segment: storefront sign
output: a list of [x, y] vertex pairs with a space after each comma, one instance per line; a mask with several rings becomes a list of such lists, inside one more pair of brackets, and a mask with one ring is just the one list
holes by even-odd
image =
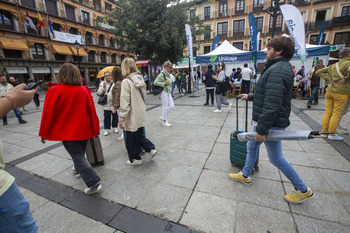
[[329, 47], [329, 51], [337, 51], [343, 48], [345, 48], [345, 44], [340, 44], [336, 45], [333, 45]]
[[57, 74], [59, 72], [60, 68], [54, 68], [54, 73]]
[[51, 73], [50, 68], [32, 68], [32, 72], [35, 73], [40, 73], [44, 74]]
[[27, 67], [6, 67], [8, 73], [11, 74], [27, 74], [28, 72]]

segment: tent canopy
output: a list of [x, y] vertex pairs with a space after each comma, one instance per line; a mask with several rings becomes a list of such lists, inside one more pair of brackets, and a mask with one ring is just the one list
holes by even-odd
[[244, 51], [236, 48], [232, 45], [226, 40], [219, 46], [219, 47], [212, 51], [206, 54], [202, 55], [196, 56], [196, 60], [197, 64], [204, 64], [217, 63], [222, 61], [226, 63], [232, 63], [246, 61], [251, 61], [252, 59], [252, 53], [249, 51]]

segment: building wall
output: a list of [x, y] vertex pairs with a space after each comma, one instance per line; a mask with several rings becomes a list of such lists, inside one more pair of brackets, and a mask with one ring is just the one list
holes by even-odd
[[[226, 40], [235, 45], [242, 45], [242, 49], [247, 51], [250, 50], [250, 40], [248, 14], [251, 13], [257, 18], [262, 17], [263, 24], [260, 37], [262, 50], [272, 35], [270, 27], [270, 15], [263, 11], [271, 6], [271, 0], [264, 1], [258, 0], [218, 0], [214, 2], [197, 1], [195, 6], [190, 9], [195, 12], [195, 16], [199, 16], [203, 23], [213, 29], [209, 36], [201, 36], [196, 38], [195, 45], [199, 48], [197, 55], [205, 54], [205, 46], [211, 49], [212, 42], [215, 36], [222, 33], [220, 27], [223, 23], [227, 24], [227, 34], [220, 35], [220, 43]], [[306, 38], [306, 43], [314, 44], [319, 33], [323, 21], [326, 21], [325, 35], [324, 42], [331, 44], [341, 44], [345, 41], [346, 46], [350, 46], [349, 38], [350, 36], [350, 2], [347, 0], [291, 0], [291, 2], [285, 0], [281, 0], [279, 4], [292, 4], [300, 10], [303, 16], [305, 24]], [[283, 19], [280, 29], [279, 27], [275, 33], [275, 37], [280, 36], [285, 33], [289, 34], [288, 30]], [[244, 21], [244, 27], [243, 31], [237, 30], [237, 25]], [[343, 8], [347, 9], [347, 16], [341, 16]], [[344, 39], [340, 42], [335, 40], [337, 34], [338, 38]], [[239, 3], [243, 3], [243, 8], [240, 7]], [[254, 2], [258, 4], [255, 7]], [[222, 5], [226, 4], [226, 8]], [[338, 33], [342, 33], [341, 37]], [[323, 20], [321, 18], [324, 16]]]
[[[51, 77], [55, 78], [60, 66], [65, 62], [70, 62], [80, 67], [83, 78], [84, 76], [91, 86], [99, 70], [107, 66], [120, 64], [122, 59], [126, 57], [137, 57], [109, 40], [116, 36], [107, 29], [109, 26], [107, 21], [96, 20], [98, 16], [104, 17], [109, 15], [111, 8], [117, 7], [114, 0], [99, 0], [95, 1], [81, 0], [16, 0], [0, 1], [0, 16], [3, 18], [0, 21], [0, 69], [9, 68], [9, 72], [15, 72], [12, 74], [26, 82], [28, 76], [37, 79], [43, 78], [47, 79]], [[91, 43], [80, 44], [80, 55], [85, 52], [93, 54], [89, 56], [76, 56], [77, 51], [72, 43], [54, 41], [49, 38], [49, 31], [48, 14], [55, 30], [67, 33], [75, 27], [77, 31], [77, 34], [84, 37], [88, 34], [91, 34], [93, 38]], [[16, 50], [16, 48], [6, 48], [1, 42], [1, 38], [9, 38], [24, 41], [28, 48], [27, 50]], [[25, 22], [27, 12], [36, 25], [38, 20], [38, 11], [44, 20], [44, 27], [37, 33], [28, 26]], [[70, 47], [71, 55], [67, 55], [59, 54], [63, 51], [55, 51], [52, 45], [55, 44], [64, 44]], [[71, 18], [66, 10], [66, 5], [74, 8], [74, 19]], [[89, 20], [84, 20], [84, 12], [89, 14]], [[99, 44], [99, 37], [103, 37], [104, 44]], [[4, 17], [11, 21], [11, 25], [5, 23]], [[45, 66], [44, 69], [31, 69]], [[39, 57], [36, 53], [42, 54]]]

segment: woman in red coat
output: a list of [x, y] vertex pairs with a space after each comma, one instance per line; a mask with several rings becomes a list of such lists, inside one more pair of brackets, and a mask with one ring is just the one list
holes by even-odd
[[88, 188], [84, 190], [86, 194], [90, 195], [100, 191], [102, 187], [100, 184], [100, 178], [85, 157], [85, 152], [87, 140], [99, 134], [99, 123], [90, 89], [82, 85], [80, 73], [77, 67], [70, 63], [66, 63], [61, 66], [56, 81], [57, 84], [49, 89], [46, 94], [43, 110], [39, 134], [43, 143], [47, 140], [57, 141], [61, 141], [73, 160], [76, 171], [80, 174]]

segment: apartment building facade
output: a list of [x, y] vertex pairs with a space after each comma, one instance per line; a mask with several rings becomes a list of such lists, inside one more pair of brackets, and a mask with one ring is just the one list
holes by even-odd
[[[0, 68], [2, 72], [15, 77], [24, 82], [29, 78], [34, 78], [36, 81], [41, 79], [45, 81], [52, 77], [54, 79], [61, 65], [66, 62], [70, 62], [76, 65], [80, 70], [82, 75], [87, 81], [89, 85], [93, 85], [99, 71], [106, 66], [117, 65], [126, 57], [131, 57], [136, 58], [135, 54], [123, 49], [115, 43], [115, 35], [110, 31], [113, 27], [109, 25], [106, 19], [116, 5], [114, 0], [69, 0], [9, 0], [7, 1], [0, 1]], [[43, 22], [41, 29], [37, 28], [40, 20], [39, 13]], [[32, 27], [27, 20], [28, 15], [33, 22]], [[48, 18], [50, 19], [52, 33], [50, 33], [50, 27]]]
[[[272, 34], [273, 17], [265, 11], [272, 6], [274, 1], [268, 0], [225, 0], [207, 1], [203, 0], [201, 1], [196, 1], [196, 5], [191, 8], [189, 13], [189, 17], [198, 16], [204, 24], [212, 30], [210, 33], [195, 38], [194, 46], [197, 47], [197, 55], [205, 54], [211, 51], [212, 42], [216, 35], [220, 35], [220, 43], [227, 40], [234, 46], [242, 50], [250, 51], [250, 40], [248, 14], [252, 13], [256, 19], [257, 30], [260, 34], [259, 49], [264, 49]], [[339, 46], [331, 46], [334, 51], [329, 54], [336, 57], [341, 46], [350, 47], [350, 1], [346, 0], [280, 0], [278, 4], [291, 4], [297, 7], [300, 11], [304, 19], [306, 35], [306, 43], [313, 44], [317, 43], [320, 30], [323, 22], [326, 22], [323, 40], [323, 44], [337, 45]], [[282, 15], [278, 15], [276, 20], [275, 37], [280, 36], [285, 33], [289, 34]]]

